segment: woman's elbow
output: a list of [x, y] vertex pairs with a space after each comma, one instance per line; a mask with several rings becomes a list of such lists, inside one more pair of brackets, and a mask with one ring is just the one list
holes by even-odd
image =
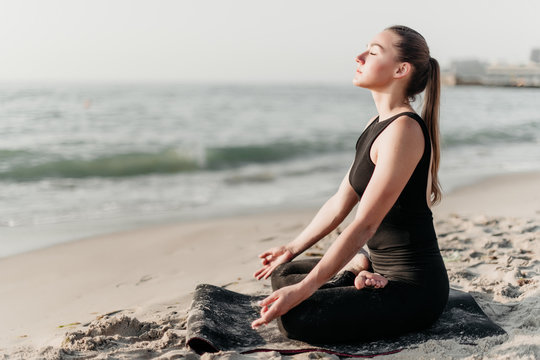
[[365, 245], [376, 233], [380, 222], [368, 221], [362, 221], [361, 219], [357, 219], [351, 229], [355, 235], [353, 237], [356, 241], [356, 245], [359, 249]]
[[366, 232], [366, 237], [368, 240], [372, 238], [375, 234], [376, 233], [379, 226], [379, 223], [374, 223], [367, 226], [366, 229], [365, 234]]
[[332, 196], [336, 212], [337, 213], [345, 217], [349, 214], [358, 202], [358, 198], [355, 196], [345, 195], [337, 193]]

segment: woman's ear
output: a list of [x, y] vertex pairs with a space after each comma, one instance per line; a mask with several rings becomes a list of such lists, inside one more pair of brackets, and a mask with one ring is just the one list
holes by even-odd
[[407, 62], [401, 62], [403, 63], [399, 63], [395, 70], [394, 77], [395, 78], [399, 79], [404, 77], [408, 75], [411, 71], [411, 64]]

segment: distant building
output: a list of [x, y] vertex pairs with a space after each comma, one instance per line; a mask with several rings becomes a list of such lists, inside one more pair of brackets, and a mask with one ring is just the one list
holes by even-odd
[[540, 87], [540, 64], [532, 63], [528, 65], [492, 65], [487, 67], [484, 82], [483, 80], [484, 85], [497, 86], [537, 87]]
[[536, 63], [540, 63], [540, 48], [536, 48], [531, 51], [530, 61]]
[[455, 77], [455, 85], [482, 85], [486, 70], [487, 64], [477, 60], [461, 60], [452, 62], [451, 66], [451, 70]]
[[[489, 65], [483, 62], [475, 60], [468, 60], [454, 61], [451, 65], [450, 73], [445, 75], [449, 77], [453, 73], [455, 85], [476, 85], [499, 86], [526, 87], [540, 87], [540, 48], [536, 48], [531, 51], [530, 63], [526, 65], [517, 65], [495, 64]], [[450, 77], [445, 82], [451, 84]]]

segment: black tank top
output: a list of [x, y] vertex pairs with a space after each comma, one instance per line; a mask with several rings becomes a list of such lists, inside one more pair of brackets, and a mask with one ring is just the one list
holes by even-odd
[[373, 269], [391, 280], [402, 281], [424, 287], [429, 286], [432, 281], [448, 281], [445, 267], [441, 257], [433, 224], [432, 213], [427, 203], [426, 192], [431, 154], [431, 144], [429, 135], [426, 125], [420, 116], [412, 112], [403, 112], [381, 121], [378, 116], [363, 132], [356, 143], [356, 156], [349, 175], [349, 182], [357, 194], [361, 198], [370, 180], [376, 165], [371, 161], [370, 150], [375, 140], [393, 121], [401, 116], [406, 115], [418, 122], [422, 129], [424, 137], [424, 152], [408, 182], [395, 203], [384, 218], [376, 233], [367, 243], [370, 253]]

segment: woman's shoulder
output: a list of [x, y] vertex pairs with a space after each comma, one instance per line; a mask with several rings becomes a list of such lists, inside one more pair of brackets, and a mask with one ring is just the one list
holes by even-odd
[[409, 149], [413, 153], [417, 151], [421, 153], [424, 147], [424, 132], [418, 120], [413, 117], [414, 115], [403, 114], [399, 116], [389, 124], [380, 136], [379, 146], [394, 148], [399, 145]]
[[417, 115], [413, 113], [405, 113], [407, 114], [402, 114], [394, 119], [388, 126], [385, 132], [388, 133], [393, 133], [393, 135], [399, 135], [413, 138], [418, 137], [423, 139], [423, 131], [421, 123], [422, 119]]

